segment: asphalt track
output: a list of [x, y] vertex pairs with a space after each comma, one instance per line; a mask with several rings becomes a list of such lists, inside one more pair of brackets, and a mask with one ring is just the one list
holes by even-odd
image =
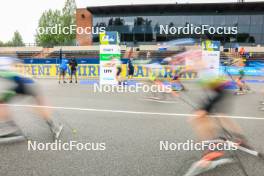
[[[39, 82], [45, 95], [49, 102], [48, 106], [53, 112], [53, 116], [58, 122], [62, 122], [65, 126], [61, 138], [62, 142], [76, 141], [84, 143], [105, 143], [106, 151], [96, 151], [28, 151], [27, 142], [0, 145], [0, 176], [109, 176], [181, 176], [180, 171], [188, 168], [189, 164], [202, 154], [198, 151], [160, 151], [160, 141], [183, 142], [196, 139], [188, 121], [193, 109], [179, 98], [165, 102], [157, 102], [147, 101], [143, 98], [148, 95], [144, 93], [93, 93], [93, 87], [89, 85], [64, 84], [58, 85], [56, 80], [41, 80]], [[252, 145], [260, 151], [264, 152], [263, 141], [264, 112], [258, 111], [259, 103], [263, 96], [260, 90], [264, 85], [255, 83], [250, 85], [258, 92], [241, 96], [233, 96], [234, 103], [232, 110], [228, 115], [242, 126], [245, 134]], [[47, 126], [30, 107], [34, 104], [30, 98], [18, 98], [11, 103], [10, 108], [17, 123], [30, 140], [45, 143], [52, 142], [52, 138]], [[262, 176], [264, 172], [264, 162], [246, 154], [238, 154], [249, 176]], [[219, 168], [202, 175], [207, 176], [244, 176], [237, 163]], [[183, 95], [186, 100], [198, 103], [206, 97], [205, 93], [192, 83], [185, 84], [190, 90]]]

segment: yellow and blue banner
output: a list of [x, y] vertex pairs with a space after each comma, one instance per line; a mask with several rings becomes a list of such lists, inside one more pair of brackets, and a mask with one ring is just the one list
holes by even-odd
[[[16, 66], [16, 70], [20, 73], [26, 76], [34, 77], [35, 78], [57, 78], [59, 74], [59, 65], [57, 64], [20, 64]], [[173, 74], [173, 70], [172, 70], [165, 65], [161, 67], [163, 68], [153, 70], [148, 67], [144, 65], [135, 65], [135, 69], [134, 76], [135, 79], [148, 79], [153, 76], [162, 78], [169, 79], [171, 78]], [[79, 64], [77, 70], [77, 74], [79, 78], [84, 79], [99, 79], [100, 73], [100, 65], [98, 64]], [[197, 77], [197, 74], [193, 72], [189, 72], [182, 75], [182, 79], [193, 79]], [[126, 64], [122, 64], [122, 73], [121, 75], [122, 79], [128, 78], [127, 77], [128, 73]], [[70, 73], [70, 69], [68, 68], [66, 73], [69, 75]]]

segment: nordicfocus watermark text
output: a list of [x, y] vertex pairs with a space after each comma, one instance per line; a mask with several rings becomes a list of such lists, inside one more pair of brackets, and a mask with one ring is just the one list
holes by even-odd
[[75, 141], [63, 142], [60, 140], [56, 140], [55, 142], [49, 143], [40, 143], [36, 141], [28, 141], [28, 146], [27, 144], [28, 150], [29, 151], [71, 151], [75, 150], [80, 151], [84, 150], [87, 151], [102, 151], [106, 150], [106, 143], [99, 143], [91, 142], [83, 143]]
[[51, 34], [55, 35], [60, 34], [70, 35], [71, 34], [95, 34], [104, 33], [106, 31], [105, 27], [77, 27], [76, 25], [64, 26], [60, 25], [62, 24], [55, 24], [57, 25], [46, 27], [38, 27], [37, 29], [37, 33], [41, 35], [42, 34]]
[[234, 143], [229, 142], [223, 142], [222, 140], [206, 141], [199, 142], [197, 143], [192, 140], [188, 140], [184, 142], [174, 142], [164, 141], [160, 141], [159, 145], [159, 149], [163, 151], [203, 151], [207, 150], [216, 151], [214, 150], [221, 151], [233, 151], [238, 150], [238, 145]]
[[128, 85], [106, 85], [94, 84], [93, 89], [94, 93], [98, 92], [111, 93], [135, 93], [142, 92], [146, 93], [150, 92], [157, 93], [168, 93], [172, 91], [172, 89], [171, 85], [148, 85], [139, 83], [135, 83], [137, 84], [126, 86]]
[[162, 34], [172, 34], [172, 35], [176, 34], [178, 35], [183, 34], [190, 35], [194, 34], [198, 35], [209, 34], [238, 34], [238, 27], [234, 26], [233, 27], [229, 26], [219, 26], [217, 27], [208, 25], [204, 25], [196, 26], [193, 24], [187, 24], [186, 26], [182, 27], [178, 27], [167, 25], [160, 25], [159, 28], [160, 29], [159, 33]]

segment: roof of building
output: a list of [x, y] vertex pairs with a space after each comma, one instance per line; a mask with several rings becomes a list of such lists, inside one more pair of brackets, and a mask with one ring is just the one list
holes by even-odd
[[133, 14], [137, 13], [138, 14], [143, 13], [141, 14], [152, 13], [158, 13], [162, 14], [171, 13], [184, 13], [189, 12], [196, 13], [194, 12], [205, 13], [211, 12], [216, 13], [221, 13], [226, 12], [224, 13], [241, 12], [248, 12], [257, 13], [255, 12], [263, 13], [264, 11], [264, 2], [251, 2], [237, 3], [231, 2], [233, 3], [208, 3], [176, 4], [178, 3], [172, 4], [148, 4], [126, 5], [117, 5], [103, 6], [87, 7], [87, 10], [91, 12], [94, 15], [120, 14]]

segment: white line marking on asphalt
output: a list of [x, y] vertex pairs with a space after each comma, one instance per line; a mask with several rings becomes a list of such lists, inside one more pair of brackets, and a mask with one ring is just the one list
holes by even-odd
[[174, 101], [160, 100], [156, 99], [158, 100], [153, 99], [145, 98], [140, 99], [144, 101], [149, 101], [161, 103], [171, 104], [175, 104], [179, 102]]
[[[2, 104], [12, 107], [16, 107], [35, 108], [39, 108], [58, 109], [66, 110], [81, 111], [87, 111], [102, 112], [121, 113], [130, 114], [134, 114], [151, 115], [170, 116], [176, 116], [189, 117], [193, 117], [196, 115], [192, 114], [188, 114], [172, 113], [154, 112], [136, 111], [115, 110], [107, 109], [102, 109], [86, 108], [68, 107], [47, 106], [30, 105], [16, 104]], [[243, 116], [220, 116], [214, 115], [211, 117], [225, 117], [235, 119], [239, 119], [256, 120], [264, 120], [264, 118], [255, 117]]]

